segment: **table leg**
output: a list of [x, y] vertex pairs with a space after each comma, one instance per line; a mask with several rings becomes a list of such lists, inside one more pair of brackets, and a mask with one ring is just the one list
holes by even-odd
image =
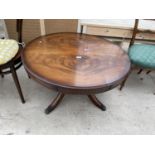
[[89, 99], [99, 108], [104, 111], [106, 110], [106, 106], [101, 103], [97, 98], [96, 96], [91, 94], [92, 95], [88, 95]]
[[49, 106], [45, 109], [45, 113], [48, 114], [54, 110], [61, 101], [63, 99], [64, 95], [63, 93], [59, 92], [57, 96], [56, 97]]

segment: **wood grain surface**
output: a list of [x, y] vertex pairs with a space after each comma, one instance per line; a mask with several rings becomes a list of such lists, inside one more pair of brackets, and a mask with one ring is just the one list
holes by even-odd
[[126, 53], [118, 46], [108, 41], [98, 37], [84, 34], [72, 33], [57, 33], [37, 38], [28, 44], [22, 54], [23, 63], [28, 73], [37, 80], [41, 83], [59, 89], [65, 88], [72, 89], [72, 88], [77, 89], [95, 89], [106, 87], [112, 88], [114, 86], [120, 84], [127, 75], [130, 69], [130, 62], [128, 57]]

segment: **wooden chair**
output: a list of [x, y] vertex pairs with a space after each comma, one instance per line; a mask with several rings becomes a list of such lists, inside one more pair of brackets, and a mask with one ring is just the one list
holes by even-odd
[[11, 60], [4, 64], [0, 65], [0, 74], [3, 79], [4, 77], [4, 75], [7, 74], [11, 73], [17, 89], [21, 100], [23, 104], [24, 102], [25, 104], [25, 101], [20, 85], [17, 75], [16, 70], [20, 68], [22, 65], [20, 54], [23, 49], [22, 36], [22, 21], [23, 23], [22, 19], [18, 19], [17, 21], [16, 19], [16, 25], [18, 36], [18, 42], [19, 42], [18, 44], [19, 48], [17, 53]]
[[[143, 32], [155, 33], [155, 32], [148, 30], [140, 30], [138, 29], [139, 21], [140, 20], [136, 19], [135, 22], [134, 28], [131, 40], [129, 46], [128, 54], [131, 61], [133, 65], [134, 66], [140, 68], [139, 72], [138, 70], [138, 74], [139, 74], [145, 69], [149, 70], [146, 73], [148, 74], [153, 70], [155, 69], [155, 45], [151, 44], [143, 44], [145, 43], [138, 44], [134, 44], [136, 36], [138, 33]], [[121, 85], [120, 90], [123, 88], [128, 77], [127, 77]], [[152, 20], [154, 19], [149, 19]], [[132, 72], [132, 67], [131, 70]]]

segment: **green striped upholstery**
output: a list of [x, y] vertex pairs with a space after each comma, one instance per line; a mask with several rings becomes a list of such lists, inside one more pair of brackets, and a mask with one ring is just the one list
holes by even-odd
[[152, 69], [155, 68], [155, 45], [141, 44], [134, 44], [136, 45], [132, 45], [129, 50], [129, 56], [132, 63], [139, 66], [144, 68], [148, 68]]
[[0, 39], [0, 65], [4, 64], [11, 60], [17, 53], [19, 48], [17, 41], [10, 39]]

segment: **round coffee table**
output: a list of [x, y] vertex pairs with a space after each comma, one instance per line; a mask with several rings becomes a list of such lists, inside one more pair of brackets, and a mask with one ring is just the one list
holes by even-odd
[[89, 99], [98, 107], [102, 110], [106, 110], [106, 107], [96, 98], [95, 94], [107, 91], [112, 89], [117, 86], [121, 84], [128, 74], [130, 69], [130, 62], [127, 54], [118, 46], [109, 41], [95, 36], [83, 34], [73, 33], [56, 33], [40, 37], [30, 42], [26, 47], [22, 54], [22, 58], [24, 66], [30, 77], [48, 88], [56, 90], [58, 94], [51, 104], [46, 108], [45, 113], [48, 114], [58, 105], [66, 94], [81, 94], [88, 95]]

